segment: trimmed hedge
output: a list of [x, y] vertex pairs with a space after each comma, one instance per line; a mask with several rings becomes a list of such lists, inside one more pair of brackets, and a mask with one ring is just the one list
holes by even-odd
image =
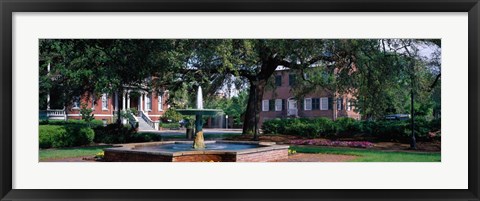
[[39, 148], [52, 148], [67, 147], [87, 145], [91, 144], [93, 141], [95, 133], [91, 128], [85, 126], [73, 125], [39, 125]]
[[[335, 122], [327, 118], [317, 118], [311, 119], [303, 118], [277, 119], [279, 118], [265, 121], [262, 126], [264, 133], [269, 134], [283, 134], [300, 136], [310, 138], [324, 137], [333, 139], [344, 138], [348, 138], [360, 136], [367, 137], [372, 137], [381, 141], [399, 141], [408, 142], [411, 137], [411, 133], [410, 120], [398, 121], [360, 121], [349, 118], [338, 118]], [[439, 140], [440, 136], [432, 136], [431, 132], [439, 131], [441, 124], [439, 119], [428, 121], [422, 118], [416, 118], [414, 130], [417, 140], [423, 141], [427, 141], [435, 139]]]
[[136, 130], [128, 125], [116, 124], [110, 124], [105, 127], [97, 127], [95, 130], [95, 137], [94, 142], [99, 143], [113, 144], [124, 143], [146, 142], [157, 141], [161, 141], [161, 137], [159, 134], [151, 133], [136, 133]]
[[121, 124], [110, 124], [105, 127], [98, 127], [94, 129], [95, 133], [95, 135], [94, 142], [99, 143], [113, 144], [120, 143], [124, 143], [128, 142], [128, 141], [135, 132], [135, 129], [131, 128], [131, 126], [127, 124], [126, 126], [125, 126]]
[[[88, 124], [86, 121], [82, 120], [76, 120], [70, 119], [66, 121], [62, 120], [43, 120], [38, 123], [41, 125], [81, 125], [88, 126]], [[93, 120], [89, 123], [92, 128], [100, 126], [103, 126], [103, 121], [101, 120]]]
[[162, 123], [164, 122], [160, 123], [160, 127], [165, 128], [173, 129], [177, 129], [181, 126], [180, 125], [178, 122], [168, 123]]

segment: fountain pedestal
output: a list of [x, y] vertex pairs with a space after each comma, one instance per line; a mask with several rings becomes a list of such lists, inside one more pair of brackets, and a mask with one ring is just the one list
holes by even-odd
[[201, 114], [197, 114], [196, 116], [195, 127], [195, 137], [193, 145], [194, 150], [195, 149], [204, 149], [205, 147], [204, 138], [203, 134], [202, 115]]

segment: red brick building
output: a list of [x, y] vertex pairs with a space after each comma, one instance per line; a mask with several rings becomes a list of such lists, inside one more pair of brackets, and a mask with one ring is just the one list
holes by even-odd
[[117, 117], [117, 112], [120, 107], [120, 111], [137, 111], [137, 113], [133, 114], [137, 121], [142, 120], [155, 129], [158, 129], [158, 122], [168, 107], [166, 100], [169, 92], [154, 91], [150, 91], [143, 89], [128, 88], [121, 93], [115, 93], [111, 94], [103, 93], [99, 97], [89, 94], [85, 94], [81, 96], [75, 97], [71, 106], [67, 108], [50, 108], [50, 100], [47, 100], [47, 110], [39, 111], [44, 118], [53, 119], [81, 119], [80, 110], [84, 104], [87, 108], [91, 108], [95, 119], [99, 120], [103, 120], [109, 123], [113, 122]]
[[[102, 120], [106, 123], [113, 123], [117, 118], [119, 109], [126, 114], [131, 114], [121, 119], [125, 124], [128, 122], [133, 125], [139, 123], [140, 128], [158, 130], [160, 119], [169, 107], [166, 101], [168, 97], [168, 91], [163, 89], [159, 90], [154, 90], [143, 87], [138, 87], [124, 86], [124, 91], [110, 94], [104, 93], [96, 96], [93, 94], [86, 93], [73, 98], [73, 102], [70, 106], [65, 107], [59, 102], [61, 91], [50, 91], [47, 96], [46, 104], [46, 108], [41, 109], [39, 113], [40, 119], [58, 119], [62, 120], [73, 119], [82, 119], [80, 112], [82, 107], [90, 108], [95, 119]], [[50, 71], [50, 65], [48, 65], [48, 71]]]
[[354, 111], [354, 107], [352, 103], [352, 94], [340, 94], [335, 98], [334, 93], [324, 89], [319, 88], [304, 96], [304, 98], [300, 100], [296, 100], [292, 92], [292, 87], [297, 80], [297, 75], [291, 72], [287, 69], [277, 69], [273, 75], [275, 88], [271, 89], [265, 89], [262, 100], [262, 107], [259, 116], [259, 120], [260, 124], [266, 120], [276, 118], [299, 117], [313, 118], [316, 117], [324, 117], [334, 119], [341, 117], [347, 117], [356, 119], [360, 119], [360, 114]]

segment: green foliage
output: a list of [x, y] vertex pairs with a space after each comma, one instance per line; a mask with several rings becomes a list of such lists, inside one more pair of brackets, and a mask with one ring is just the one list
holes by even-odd
[[[311, 138], [323, 137], [335, 139], [340, 138], [348, 138], [361, 136], [366, 137], [372, 137], [377, 140], [382, 141], [392, 141], [409, 142], [411, 137], [410, 120], [396, 121], [359, 121], [348, 118], [340, 118], [335, 121], [325, 118], [305, 119], [307, 118], [282, 119], [278, 119], [268, 120], [263, 123], [262, 128], [266, 134], [280, 134], [293, 135]], [[415, 125], [414, 129], [417, 140], [422, 141], [439, 140], [439, 136], [430, 136], [431, 132], [440, 130], [440, 120], [435, 119], [431, 121], [428, 121], [420, 117], [415, 119]]]
[[177, 122], [167, 123], [163, 122], [162, 124], [161, 122], [161, 127], [163, 128], [174, 129], [178, 129], [180, 126], [181, 125]]
[[334, 122], [335, 124], [336, 135], [339, 137], [342, 136], [352, 136], [355, 134], [360, 132], [361, 130], [361, 122], [351, 118], [339, 118]]
[[185, 127], [185, 128], [189, 129], [192, 129], [194, 127], [195, 123], [195, 119], [191, 116], [186, 116], [185, 115], [184, 120], [186, 120]]
[[[174, 123], [178, 123], [183, 117], [180, 113], [176, 112], [176, 110], [172, 108], [170, 108], [164, 113], [163, 118], [164, 121], [168, 120], [172, 120]], [[163, 127], [163, 122], [162, 125]]]
[[161, 135], [160, 134], [152, 133], [136, 133], [132, 135], [132, 137], [127, 141], [132, 143], [135, 142], [146, 142], [161, 141], [162, 139]]
[[80, 120], [70, 119], [66, 121], [62, 120], [44, 120], [39, 122], [39, 125], [77, 125], [81, 126], [81, 125], [85, 126], [89, 126], [94, 127], [103, 126], [103, 122], [100, 120], [95, 120], [95, 119], [90, 122], [89, 123], [83, 120]]
[[311, 119], [303, 118], [281, 119], [276, 119], [265, 121], [262, 126], [264, 133], [269, 134], [280, 134], [295, 135], [312, 138], [324, 136], [329, 136], [335, 132], [335, 125], [333, 121], [327, 118], [319, 118]]
[[113, 144], [120, 143], [127, 143], [131, 139], [135, 132], [135, 129], [130, 127], [129, 125], [123, 126], [125, 125], [119, 124], [110, 124], [105, 127], [97, 127], [95, 130], [95, 137], [94, 142], [99, 143]]
[[134, 108], [130, 108], [129, 111], [129, 112], [135, 116], [138, 114], [138, 110]]
[[87, 108], [87, 105], [86, 104], [82, 104], [82, 106], [80, 110], [80, 114], [81, 114], [83, 120], [89, 124], [90, 124], [91, 121], [94, 120], [94, 114], [92, 114], [93, 110], [91, 108]]
[[56, 125], [39, 125], [39, 144], [40, 148], [49, 148], [68, 147], [77, 146], [88, 145], [92, 143], [95, 135], [94, 131], [90, 128], [85, 126], [79, 125], [75, 125], [72, 124], [68, 125], [62, 125], [64, 126]]
[[126, 143], [147, 142], [156, 141], [160, 141], [162, 140], [160, 135], [155, 133], [136, 133], [134, 128], [131, 128], [129, 125], [125, 126], [121, 124], [110, 124], [105, 127], [98, 127], [95, 131], [96, 135], [95, 136], [94, 142], [99, 143], [113, 144]]

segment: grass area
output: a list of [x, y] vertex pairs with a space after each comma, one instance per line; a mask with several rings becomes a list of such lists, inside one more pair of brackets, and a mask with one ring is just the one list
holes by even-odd
[[70, 158], [88, 156], [93, 156], [99, 152], [103, 151], [104, 148], [112, 147], [110, 146], [93, 146], [91, 147], [80, 147], [70, 148], [48, 149], [41, 149], [39, 152], [39, 156], [41, 162], [43, 160], [56, 159]]
[[159, 125], [163, 128], [170, 129], [177, 129], [181, 126], [180, 125], [179, 123], [172, 122], [174, 123], [161, 123], [161, 125]]
[[404, 152], [381, 151], [379, 150], [357, 149], [348, 148], [326, 147], [320, 147], [292, 146], [291, 149], [295, 150], [299, 153], [313, 153], [334, 154], [351, 155], [360, 156], [352, 161], [353, 162], [441, 162], [441, 153], [426, 153]]

